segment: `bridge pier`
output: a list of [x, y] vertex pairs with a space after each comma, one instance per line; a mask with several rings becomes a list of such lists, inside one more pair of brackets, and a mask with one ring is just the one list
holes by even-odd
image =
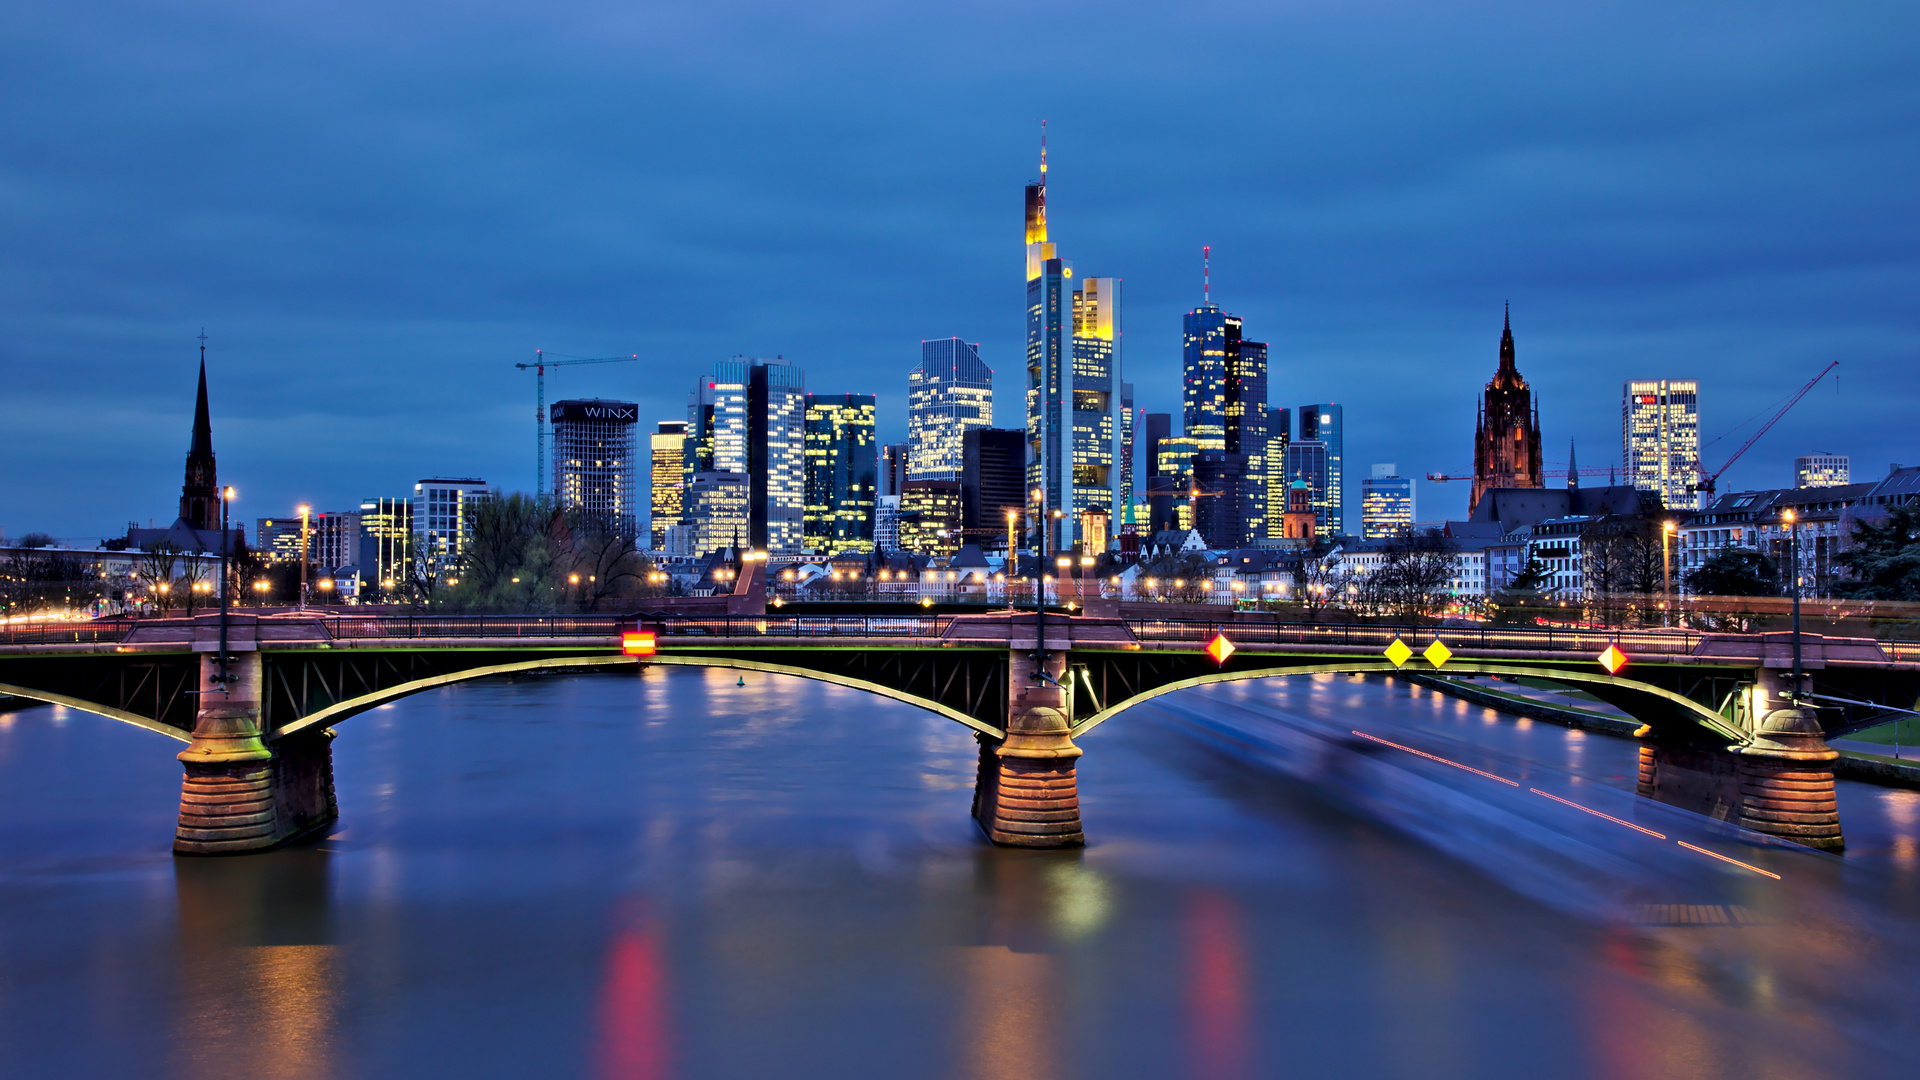
[[[980, 735], [979, 762], [973, 813], [981, 828], [994, 843], [1007, 846], [1047, 848], [1083, 846], [1085, 842], [1077, 793], [1076, 760], [1083, 752], [1071, 741], [1064, 691], [1054, 685], [1033, 685], [1033, 642], [1016, 643], [1009, 656], [1009, 713], [1004, 741]], [[1067, 643], [1063, 640], [1048, 653], [1048, 675], [1064, 681]]]
[[1703, 748], [1667, 748], [1644, 742], [1640, 746], [1639, 794], [1820, 850], [1843, 851], [1845, 844], [1837, 808], [1833, 765], [1841, 755], [1827, 745], [1814, 710], [1793, 707], [1779, 669], [1762, 667], [1756, 682], [1754, 712], [1763, 717], [1745, 742], [1722, 750]]
[[185, 770], [174, 849], [177, 854], [240, 854], [270, 849], [327, 824], [337, 817], [331, 761], [331, 730], [292, 738], [270, 749], [261, 739], [262, 666], [250, 633], [234, 635], [230, 646], [232, 683], [224, 688], [218, 681], [217, 644], [201, 652], [200, 702], [189, 747], [177, 755]]

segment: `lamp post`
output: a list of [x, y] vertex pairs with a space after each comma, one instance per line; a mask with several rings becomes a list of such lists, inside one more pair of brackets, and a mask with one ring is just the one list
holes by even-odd
[[310, 513], [310, 506], [303, 504], [297, 508], [301, 518], [301, 539], [300, 574], [298, 596], [298, 608], [303, 611], [306, 605], [308, 589], [308, 548]]
[[1781, 515], [1789, 534], [1789, 570], [1791, 581], [1792, 619], [1792, 649], [1793, 669], [1791, 699], [1794, 706], [1798, 707], [1802, 686], [1801, 596], [1797, 540], [1797, 519], [1792, 508], [1785, 508]]
[[1677, 524], [1672, 521], [1664, 521], [1662, 527], [1663, 601], [1663, 626], [1671, 626], [1671, 608], [1674, 602], [1671, 577], [1668, 538], [1677, 532]]
[[219, 492], [221, 507], [221, 556], [219, 572], [219, 584], [220, 592], [218, 677], [223, 694], [229, 693], [231, 682], [229, 667], [229, 605], [228, 588], [229, 554], [231, 546], [229, 528], [230, 503], [235, 493], [233, 487], [224, 487]]

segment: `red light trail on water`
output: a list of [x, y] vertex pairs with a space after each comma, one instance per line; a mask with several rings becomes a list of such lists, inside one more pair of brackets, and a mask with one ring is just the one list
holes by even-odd
[[1659, 839], [1667, 839], [1665, 835], [1623, 820], [1571, 801], [1534, 788], [1529, 788], [1533, 793], [1582, 811]]
[[1780, 875], [1691, 844], [1683, 841], [1677, 841], [1679, 845], [1688, 849], [1777, 880], [1782, 880]]

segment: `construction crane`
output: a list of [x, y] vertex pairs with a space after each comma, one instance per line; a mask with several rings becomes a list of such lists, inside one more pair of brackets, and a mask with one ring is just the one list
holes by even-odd
[[545, 486], [546, 470], [545, 466], [548, 422], [544, 393], [544, 378], [546, 369], [567, 366], [637, 361], [637, 353], [626, 357], [594, 358], [569, 357], [555, 360], [546, 360], [543, 351], [536, 349], [535, 363], [518, 363], [514, 366], [520, 370], [536, 370], [536, 495], [543, 501], [546, 494]]
[[[1425, 478], [1431, 482], [1473, 481], [1475, 477], [1471, 475], [1456, 475], [1440, 473], [1428, 473]], [[1603, 468], [1583, 468], [1575, 470], [1580, 476], [1596, 476], [1605, 475], [1615, 472], [1611, 467]], [[1569, 475], [1569, 470], [1559, 469], [1542, 471], [1542, 477], [1564, 477]]]
[[1796, 392], [1717, 470], [1709, 476], [1705, 474], [1704, 465], [1696, 453], [1695, 468], [1697, 480], [1692, 489], [1709, 495], [1708, 501], [1709, 506], [1718, 480], [1728, 469], [1818, 383], [1840, 363], [1836, 360], [1831, 362]]

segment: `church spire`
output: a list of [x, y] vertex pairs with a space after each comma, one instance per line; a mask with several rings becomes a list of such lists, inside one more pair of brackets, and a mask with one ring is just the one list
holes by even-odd
[[179, 518], [192, 528], [216, 530], [220, 528], [219, 517], [217, 470], [212, 444], [205, 361], [205, 331], [200, 335], [201, 353], [195, 411], [189, 452], [186, 459]]
[[1518, 379], [1515, 357], [1515, 351], [1510, 322], [1510, 304], [1507, 304], [1503, 319], [1503, 331], [1499, 351], [1499, 373], [1504, 374], [1510, 373]]
[[1567, 481], [1567, 489], [1576, 491], [1579, 487], [1579, 476], [1574, 441], [1570, 439]]
[[197, 394], [189, 454], [190, 458], [202, 456], [212, 458], [212, 448], [204, 348], [202, 343]]

